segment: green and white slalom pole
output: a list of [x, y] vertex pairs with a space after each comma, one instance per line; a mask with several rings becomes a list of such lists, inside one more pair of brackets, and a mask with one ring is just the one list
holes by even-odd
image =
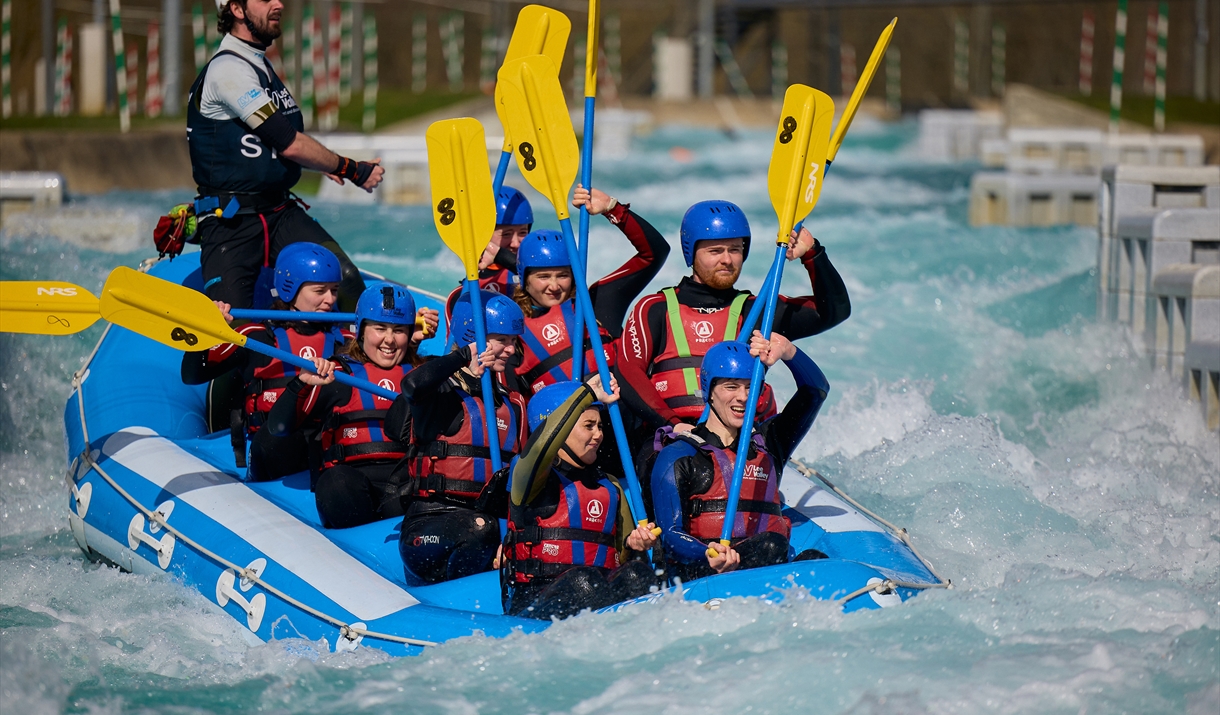
[[196, 73], [200, 72], [208, 60], [205, 30], [205, 19], [202, 4], [196, 2], [192, 7], [193, 54]]
[[0, 114], [5, 118], [11, 117], [12, 112], [11, 85], [11, 0], [1, 0], [0, 5]]
[[120, 129], [122, 133], [128, 133], [130, 129], [130, 108], [128, 104], [128, 98], [126, 60], [121, 24], [120, 0], [109, 0], [109, 7], [111, 18], [112, 38], [115, 60], [116, 93], [119, 111]]
[[[585, 59], [585, 88], [583, 130], [581, 153], [581, 185], [591, 192], [592, 180], [592, 162], [594, 131], [594, 118], [598, 77], [598, 64], [600, 28], [600, 0], [589, 0], [587, 36], [589, 50]], [[585, 318], [582, 311], [575, 311], [573, 333], [570, 337], [573, 352], [571, 380], [580, 381], [584, 373], [586, 360], [584, 348]], [[579, 232], [578, 253], [572, 260], [580, 262], [582, 272], [587, 272], [590, 216], [587, 204], [581, 206], [578, 221]], [[598, 333], [595, 320], [590, 312], [588, 333]]]
[[1163, 132], [1165, 128], [1166, 72], [1167, 54], [1168, 10], [1168, 3], [1163, 0], [1158, 5], [1157, 32], [1156, 63], [1154, 121], [1154, 129], [1158, 132]]
[[1127, 29], [1127, 12], [1128, 0], [1119, 0], [1116, 15], [1115, 25], [1116, 29], [1110, 97], [1110, 130], [1113, 134], [1118, 132], [1121, 113], [1123, 76], [1125, 61], [1125, 44]]

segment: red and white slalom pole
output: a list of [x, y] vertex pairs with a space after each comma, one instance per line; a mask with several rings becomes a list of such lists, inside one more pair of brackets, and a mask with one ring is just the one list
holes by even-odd
[[850, 97], [855, 88], [857, 81], [856, 55], [854, 46], [848, 43], [841, 43], [840, 50], [841, 82], [842, 96], [846, 97]]
[[159, 23], [151, 22], [149, 26], [146, 53], [145, 115], [150, 118], [155, 118], [161, 115], [163, 107], [163, 93], [160, 75], [159, 42]]
[[132, 115], [138, 114], [139, 101], [138, 88], [139, 52], [136, 44], [128, 42], [126, 50], [126, 61], [125, 65], [126, 79], [127, 104]]
[[1081, 94], [1087, 96], [1091, 95], [1093, 83], [1093, 63], [1095, 20], [1093, 10], [1084, 10], [1082, 24], [1079, 75], [1079, 89]]
[[337, 129], [339, 116], [342, 45], [341, 39], [342, 29], [342, 22], [341, 9], [339, 3], [332, 3], [330, 10], [327, 31], [328, 48], [327, 67], [327, 83], [328, 87], [327, 108], [327, 129], [332, 130]]

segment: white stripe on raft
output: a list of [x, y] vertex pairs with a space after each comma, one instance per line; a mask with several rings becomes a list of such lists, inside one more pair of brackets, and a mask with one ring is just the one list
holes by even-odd
[[887, 533], [887, 531], [833, 493], [800, 474], [794, 474], [786, 470], [781, 483], [780, 489], [786, 505], [809, 518], [818, 526], [828, 533], [859, 532], [867, 531]]
[[[103, 447], [103, 454], [152, 483], [164, 488], [262, 553], [270, 560], [297, 576], [359, 620], [374, 620], [417, 604], [417, 600], [399, 586], [384, 578], [344, 551], [316, 530], [261, 496], [233, 477], [223, 473], [147, 428], [132, 427], [110, 436]], [[200, 475], [185, 484], [177, 484], [181, 491], [168, 488], [174, 481], [186, 475]], [[204, 544], [217, 551], [217, 544]], [[275, 583], [274, 571], [268, 581]]]

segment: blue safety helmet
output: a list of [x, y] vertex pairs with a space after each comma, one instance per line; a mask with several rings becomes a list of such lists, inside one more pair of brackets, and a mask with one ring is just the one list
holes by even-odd
[[412, 295], [404, 286], [379, 281], [370, 284], [361, 294], [357, 302], [355, 311], [358, 332], [365, 321], [369, 321], [394, 325], [414, 325], [416, 321], [416, 306]]
[[497, 195], [497, 208], [496, 225], [533, 225], [534, 219], [531, 205], [523, 193], [516, 189], [508, 186], [502, 186]]
[[331, 251], [320, 245], [308, 242], [296, 242], [284, 247], [278, 254], [275, 265], [274, 286], [278, 298], [287, 303], [292, 302], [305, 282], [335, 283], [341, 282], [341, 269], [338, 259]]
[[517, 252], [517, 266], [518, 276], [524, 285], [527, 270], [539, 268], [571, 267], [562, 232], [551, 230], [538, 230], [530, 233], [522, 240]]
[[[546, 386], [534, 394], [529, 400], [527, 414], [529, 429], [532, 432], [540, 427], [549, 415], [557, 409], [579, 389], [582, 383], [575, 381], [563, 381]], [[593, 403], [598, 406], [602, 403]]]
[[739, 238], [743, 239], [743, 260], [748, 257], [751, 233], [747, 218], [742, 210], [731, 202], [720, 200], [698, 202], [688, 209], [683, 218], [680, 231], [681, 247], [687, 267], [692, 267], [697, 242], [707, 240], [717, 240]]
[[710, 394], [713, 381], [719, 379], [741, 379], [750, 380], [752, 376], [754, 358], [750, 354], [748, 346], [735, 341], [716, 343], [704, 356], [700, 370], [700, 388], [705, 402], [710, 402]]
[[[524, 315], [521, 309], [514, 301], [503, 295], [486, 290], [480, 290], [484, 310], [485, 322], [485, 334], [522, 335], [524, 331]], [[476, 342], [472, 311], [469, 296], [463, 293], [454, 305], [450, 319], [450, 330], [455, 344], [461, 346]]]

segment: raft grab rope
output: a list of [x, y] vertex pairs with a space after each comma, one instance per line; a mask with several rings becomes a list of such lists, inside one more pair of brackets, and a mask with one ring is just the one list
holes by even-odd
[[887, 529], [899, 540], [906, 545], [936, 579], [942, 582], [936, 584], [918, 583], [888, 579], [881, 580], [861, 588], [839, 599], [842, 604], [870, 592], [881, 594], [888, 594], [896, 588], [904, 588], [921, 590], [928, 589], [953, 589], [953, 582], [940, 576], [930, 561], [921, 554], [911, 541], [908, 531], [904, 528], [899, 528], [862, 505], [831, 482], [818, 471], [806, 465], [800, 459], [790, 458], [789, 462], [804, 476], [811, 479], [816, 478], [836, 494], [860, 511]]

